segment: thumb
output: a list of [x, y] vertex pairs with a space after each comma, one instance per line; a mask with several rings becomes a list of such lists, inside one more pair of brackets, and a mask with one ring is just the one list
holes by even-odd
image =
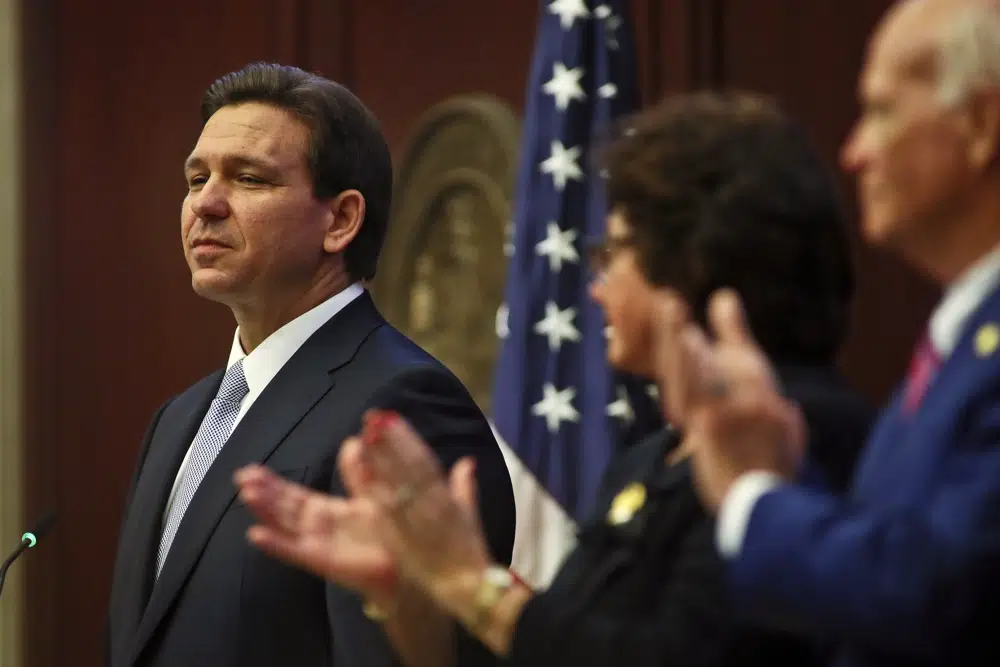
[[370, 474], [366, 467], [362, 454], [363, 446], [359, 438], [353, 437], [345, 440], [338, 456], [338, 468], [345, 488], [351, 496], [358, 496], [364, 494]]
[[475, 461], [470, 457], [464, 457], [455, 464], [450, 473], [450, 490], [453, 498], [473, 525], [478, 525], [479, 521], [478, 502], [478, 491], [475, 476]]
[[708, 317], [713, 331], [718, 340], [722, 342], [752, 345], [756, 345], [753, 335], [749, 327], [741, 301], [736, 291], [728, 288], [717, 290], [712, 296], [709, 305]]

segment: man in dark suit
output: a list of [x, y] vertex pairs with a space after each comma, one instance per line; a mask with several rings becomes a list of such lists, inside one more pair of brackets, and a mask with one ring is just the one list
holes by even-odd
[[184, 167], [189, 190], [182, 207], [182, 241], [196, 294], [229, 306], [238, 324], [227, 366], [169, 400], [155, 413], [144, 440], [127, 504], [113, 576], [109, 615], [109, 664], [118, 667], [245, 667], [420, 664], [414, 657], [433, 657], [436, 664], [482, 664], [489, 652], [458, 631], [418, 592], [384, 582], [344, 590], [270, 558], [247, 543], [251, 514], [236, 499], [233, 471], [251, 462], [264, 462], [289, 479], [337, 494], [344, 493], [335, 465], [339, 444], [359, 429], [364, 411], [375, 406], [397, 410], [411, 418], [447, 467], [461, 456], [474, 455], [484, 482], [482, 519], [496, 557], [509, 563], [514, 533], [514, 500], [504, 461], [487, 422], [461, 383], [442, 365], [383, 321], [361, 283], [373, 277], [387, 227], [392, 181], [391, 158], [376, 121], [358, 99], [342, 86], [295, 68], [258, 64], [220, 78], [207, 90], [202, 103], [204, 129]]
[[915, 353], [909, 379], [884, 410], [867, 443], [848, 496], [842, 499], [791, 483], [803, 436], [801, 413], [779, 395], [769, 363], [744, 322], [738, 298], [721, 292], [712, 303], [717, 342], [710, 342], [669, 294], [664, 297], [661, 349], [670, 407], [686, 415], [700, 493], [706, 505], [718, 512], [717, 548], [726, 557], [735, 604], [756, 618], [814, 628], [839, 640], [837, 665], [1000, 665], [1000, 333], [1000, 34], [1000, 3], [995, 0], [911, 0], [895, 5], [875, 35], [862, 79], [863, 112], [843, 151], [844, 166], [858, 174], [863, 227], [868, 240], [892, 249], [947, 288]]

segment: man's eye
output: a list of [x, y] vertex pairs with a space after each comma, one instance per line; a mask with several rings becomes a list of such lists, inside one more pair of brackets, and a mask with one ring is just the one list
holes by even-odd
[[255, 176], [248, 174], [244, 174], [239, 176], [238, 181], [242, 183], [253, 184], [262, 184], [265, 182], [263, 180]]

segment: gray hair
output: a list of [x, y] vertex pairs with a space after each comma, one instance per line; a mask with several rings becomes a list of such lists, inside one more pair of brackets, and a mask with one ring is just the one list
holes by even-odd
[[945, 105], [957, 105], [978, 88], [1000, 88], [1000, 3], [995, 0], [973, 2], [957, 12], [944, 28], [940, 50], [939, 97]]

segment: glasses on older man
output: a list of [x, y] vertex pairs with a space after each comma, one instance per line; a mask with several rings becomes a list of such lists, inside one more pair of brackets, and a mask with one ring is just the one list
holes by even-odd
[[587, 244], [586, 251], [590, 270], [598, 277], [603, 277], [615, 256], [623, 249], [635, 246], [636, 240], [633, 234], [625, 234], [623, 235], [610, 235], [594, 240]]

